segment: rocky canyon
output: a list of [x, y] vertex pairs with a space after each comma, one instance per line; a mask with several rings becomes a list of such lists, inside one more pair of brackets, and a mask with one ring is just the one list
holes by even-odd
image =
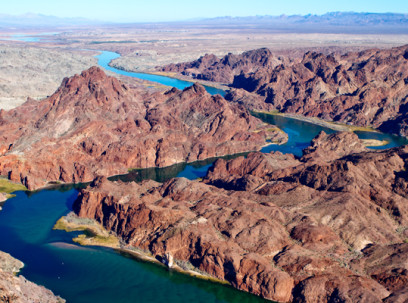
[[367, 150], [354, 133], [344, 132], [328, 135], [321, 132], [304, 151], [303, 157], [297, 160], [293, 155], [274, 152], [267, 154], [256, 152], [229, 161], [220, 159], [215, 162], [203, 180], [190, 181], [183, 178], [172, 179], [162, 184], [151, 180], [138, 183], [109, 182], [105, 177], [96, 178], [88, 188], [82, 189], [74, 205], [74, 211], [81, 217], [94, 219], [113, 232], [127, 244], [151, 254], [160, 260], [170, 254], [178, 264], [187, 264], [216, 278], [227, 281], [234, 287], [279, 302], [403, 302], [407, 300], [408, 217], [407, 172], [408, 151], [406, 146], [380, 151]]
[[173, 64], [159, 68], [159, 70], [175, 72], [199, 79], [229, 83], [231, 88], [227, 99], [244, 105], [251, 110], [261, 110], [272, 111], [277, 110], [281, 112], [319, 118], [330, 121], [336, 121], [359, 126], [371, 126], [385, 132], [408, 136], [407, 116], [408, 88], [408, 45], [387, 49], [370, 49], [358, 52], [324, 54], [314, 51], [305, 52], [302, 58], [293, 58], [274, 55], [269, 49], [258, 49], [238, 55], [229, 54], [220, 59], [209, 54], [189, 63]]
[[[229, 54], [220, 59], [209, 54], [194, 62], [169, 65], [160, 69], [165, 72], [176, 72], [202, 80], [230, 83], [230, 90], [226, 96], [210, 95], [202, 85], [196, 84], [183, 90], [174, 88], [163, 92], [154, 92], [141, 88], [130, 87], [114, 77], [108, 76], [98, 67], [92, 67], [63, 81], [55, 93], [39, 102], [29, 98], [23, 105], [8, 111], [0, 110], [0, 175], [33, 190], [61, 183], [93, 182], [81, 191], [72, 208], [78, 217], [95, 220], [119, 238], [126, 247], [134, 248], [167, 264], [172, 262], [184, 270], [191, 270], [228, 283], [238, 289], [278, 302], [403, 302], [407, 300], [408, 259], [408, 154], [407, 145], [379, 151], [367, 149], [353, 132], [320, 133], [303, 152], [302, 158], [278, 152], [262, 153], [258, 151], [266, 144], [287, 142], [288, 134], [252, 116], [249, 111], [277, 111], [374, 128], [407, 136], [408, 58], [407, 46], [390, 49], [377, 49], [341, 54], [306, 53], [300, 58], [276, 56], [268, 49], [249, 51], [239, 55]], [[162, 183], [150, 180], [126, 183], [108, 181], [106, 177], [127, 173], [132, 169], [160, 167], [234, 154], [252, 152], [231, 160], [218, 159], [202, 179], [173, 178]], [[17, 281], [21, 277], [7, 276], [7, 281]]]
[[9, 111], [0, 110], [0, 174], [16, 182], [21, 182], [30, 190], [40, 188], [52, 183], [73, 183], [90, 181], [97, 175], [109, 176], [127, 173], [129, 169], [168, 166], [185, 161], [189, 162], [214, 157], [260, 149], [269, 140], [283, 143], [287, 138], [286, 134], [267, 125], [253, 116], [242, 106], [228, 102], [219, 95], [212, 96], [206, 92], [203, 86], [196, 84], [182, 91], [175, 89], [162, 93], [149, 93], [143, 90], [132, 89], [113, 77], [109, 77], [99, 68], [93, 67], [70, 78], [65, 78], [60, 87], [52, 96], [41, 101], [29, 100], [21, 106]]

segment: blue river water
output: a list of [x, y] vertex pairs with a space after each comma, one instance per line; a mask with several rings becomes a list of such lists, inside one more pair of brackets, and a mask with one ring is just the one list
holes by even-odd
[[28, 36], [24, 34], [14, 34], [16, 35], [12, 35], [12, 38], [11, 36], [10, 40], [14, 40], [26, 42], [38, 42], [40, 41], [40, 37]]
[[29, 42], [44, 42], [48, 41], [47, 38], [47, 36], [52, 36], [58, 34], [58, 32], [46, 32], [44, 33], [38, 33], [34, 35], [20, 34], [14, 34], [9, 37], [11, 38], [5, 38], [1, 40], [4, 40], [19, 41], [31, 43]]
[[[101, 54], [95, 57], [98, 59], [98, 64], [105, 69], [116, 73], [122, 75], [136, 78], [166, 85], [171, 87], [175, 87], [181, 90], [194, 84], [193, 82], [185, 81], [169, 77], [158, 75], [143, 73], [130, 72], [122, 70], [109, 66], [109, 63], [113, 60], [120, 57], [120, 54], [113, 52], [105, 51], [101, 51]], [[218, 94], [225, 96], [225, 91], [214, 87], [208, 86], [204, 86], [209, 93], [213, 95]]]
[[[0, 212], [0, 250], [7, 252], [25, 263], [22, 273], [28, 279], [45, 286], [71, 303], [146, 302], [152, 303], [159, 302], [201, 302], [205, 303], [266, 302], [262, 299], [236, 290], [230, 287], [194, 278], [168, 270], [160, 266], [135, 260], [124, 254], [111, 249], [96, 247], [81, 247], [71, 241], [77, 234], [51, 229], [58, 219], [69, 212], [81, 185], [65, 185], [59, 187], [32, 192], [17, 192], [15, 197], [7, 201]], [[335, 131], [312, 124], [279, 116], [256, 114], [265, 121], [276, 125], [289, 134], [289, 142], [283, 145], [270, 145], [262, 149], [263, 153], [276, 150], [301, 156], [301, 150], [310, 144], [310, 140], [322, 130], [331, 133]], [[152, 179], [162, 182], [172, 177], [181, 176], [192, 179], [204, 176], [214, 159], [189, 164], [183, 163], [165, 168], [153, 168], [134, 171], [127, 175], [112, 177], [113, 180], [120, 179], [124, 181], [140, 181], [144, 179]], [[362, 138], [373, 138], [390, 141], [389, 147], [407, 144], [407, 139], [378, 133], [357, 133]], [[108, 65], [113, 53], [104, 52], [98, 57], [100, 65], [107, 69], [112, 70]], [[120, 71], [118, 73], [134, 76], [139, 74]], [[168, 77], [167, 81], [180, 81]]]
[[[278, 115], [271, 115], [260, 113], [253, 113], [253, 115], [270, 124], [276, 125], [281, 129], [288, 134], [288, 143], [281, 145], [272, 144], [263, 148], [261, 152], [279, 151], [285, 153], [292, 153], [298, 157], [302, 156], [302, 150], [310, 145], [311, 140], [321, 131], [323, 131], [329, 134], [334, 133], [335, 130], [299, 120]], [[374, 139], [387, 142], [389, 143], [383, 146], [369, 147], [371, 149], [385, 149], [408, 144], [408, 139], [403, 137], [393, 135], [379, 132], [355, 131], [360, 139]]]
[[191, 278], [185, 275], [170, 271], [163, 267], [149, 263], [137, 261], [111, 249], [95, 247], [81, 247], [73, 243], [71, 239], [76, 233], [52, 230], [56, 220], [69, 211], [77, 194], [77, 189], [70, 187], [63, 187], [57, 190], [44, 190], [34, 193], [18, 192], [16, 197], [7, 202], [0, 213], [0, 250], [8, 252], [25, 263], [25, 268], [21, 271], [25, 277], [40, 284], [44, 285], [71, 302], [83, 303], [98, 302], [206, 302], [263, 302], [260, 298], [218, 284]]

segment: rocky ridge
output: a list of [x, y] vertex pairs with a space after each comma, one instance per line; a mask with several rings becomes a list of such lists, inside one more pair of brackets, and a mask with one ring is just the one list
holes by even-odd
[[221, 58], [219, 58], [212, 54], [207, 54], [194, 61], [175, 64], [170, 64], [163, 67], [157, 67], [156, 70], [164, 72], [175, 72], [201, 80], [205, 80], [223, 83], [231, 83], [236, 75], [243, 73], [256, 72], [258, 69], [271, 68], [283, 63], [283, 58], [273, 56], [270, 50], [266, 48], [260, 48], [262, 49], [253, 50], [237, 55], [230, 53]]
[[78, 75], [64, 79], [59, 89], [51, 96], [41, 101], [29, 100], [18, 108], [8, 111], [0, 110], [0, 174], [7, 176], [10, 180], [23, 183], [29, 190], [40, 188], [52, 182], [81, 182], [90, 181], [97, 175], [108, 176], [127, 173], [130, 168], [162, 167], [186, 161], [190, 162], [208, 158], [258, 149], [269, 139], [280, 141], [286, 140], [285, 134], [269, 128], [259, 120], [251, 116], [245, 108], [228, 102], [218, 95], [210, 96], [201, 85], [196, 84], [182, 91], [175, 89], [162, 93], [148, 93], [142, 90], [131, 89], [115, 78], [106, 76], [102, 70], [94, 66]]
[[0, 302], [27, 303], [37, 302], [46, 303], [62, 303], [66, 301], [54, 295], [51, 291], [41, 286], [39, 286], [27, 280], [22, 276], [18, 276], [14, 275], [25, 265], [23, 263], [15, 259], [8, 254], [0, 251]]
[[128, 184], [109, 181], [105, 178], [98, 178], [87, 188], [82, 190], [74, 204], [74, 210], [80, 217], [93, 218], [128, 244], [146, 251], [159, 259], [171, 255], [175, 262], [185, 262], [219, 279], [226, 280], [235, 287], [280, 302], [357, 302], [402, 302], [407, 299], [408, 215], [407, 175], [408, 155], [407, 146], [381, 151], [368, 151], [354, 133], [338, 133], [331, 135], [321, 133], [299, 159], [278, 152], [267, 154], [257, 152], [228, 161], [219, 158], [202, 181], [191, 181], [181, 178], [172, 179], [162, 184], [152, 181]]
[[[217, 73], [222, 76], [225, 70], [234, 77], [230, 84], [232, 88], [226, 98], [244, 105], [251, 110], [277, 110], [284, 113], [291, 113], [361, 126], [371, 126], [385, 132], [393, 133], [408, 137], [408, 45], [389, 49], [372, 49], [359, 52], [351, 52], [343, 55], [335, 54], [326, 55], [318, 52], [308, 52], [304, 54], [303, 58], [294, 60], [283, 60], [279, 63], [273, 64], [265, 64], [265, 62], [272, 62], [275, 58], [271, 53], [263, 49], [251, 51], [259, 55], [258, 60], [250, 60], [246, 54], [237, 55], [235, 60], [242, 63], [236, 67], [230, 65], [221, 60], [214, 65], [201, 63], [200, 59], [191, 63], [164, 67], [164, 69], [191, 75], [195, 77], [203, 77], [208, 74]], [[197, 67], [201, 74], [189, 72], [192, 66]], [[217, 77], [207, 77], [208, 80], [218, 81]], [[246, 70], [240, 67], [248, 65], [252, 67]]]

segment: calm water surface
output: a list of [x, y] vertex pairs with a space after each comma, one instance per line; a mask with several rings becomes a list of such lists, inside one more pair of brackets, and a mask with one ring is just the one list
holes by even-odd
[[[169, 77], [151, 74], [143, 73], [130, 72], [122, 70], [109, 66], [109, 64], [112, 60], [120, 57], [120, 54], [113, 52], [105, 51], [101, 51], [101, 54], [95, 57], [98, 59], [98, 64], [105, 69], [116, 73], [122, 75], [150, 81], [177, 88], [181, 90], [194, 84], [193, 82], [185, 81]], [[219, 94], [223, 96], [225, 95], [225, 91], [223, 90], [208, 86], [204, 86], [208, 93], [213, 94], [211, 95]]]
[[[282, 145], [271, 145], [264, 147], [261, 151], [263, 152], [278, 151], [285, 153], [292, 153], [299, 157], [302, 156], [302, 150], [310, 145], [311, 140], [321, 131], [323, 131], [329, 134], [336, 132], [335, 130], [299, 120], [278, 115], [271, 115], [260, 113], [254, 113], [253, 115], [268, 123], [276, 125], [281, 129], [288, 134], [289, 139], [287, 143]], [[393, 135], [378, 132], [372, 132], [356, 131], [356, 133], [360, 139], [368, 139], [385, 140], [389, 142], [388, 145], [376, 147], [368, 147], [372, 149], [381, 149], [390, 148], [403, 145], [408, 144], [408, 139]]]
[[71, 302], [83, 303], [98, 302], [203, 302], [265, 302], [262, 299], [236, 290], [230, 287], [196, 279], [171, 271], [157, 265], [134, 260], [111, 249], [95, 247], [81, 247], [72, 242], [71, 238], [78, 234], [61, 231], [51, 230], [56, 220], [69, 211], [77, 195], [77, 189], [66, 185], [58, 190], [44, 190], [34, 193], [18, 192], [16, 197], [8, 201], [3, 205], [3, 209], [0, 213], [0, 250], [8, 252], [25, 263], [22, 274], [29, 279], [37, 283], [44, 285]]
[[5, 40], [17, 41], [28, 42], [45, 42], [47, 41], [46, 37], [49, 36], [51, 36], [59, 34], [58, 32], [47, 32], [45, 33], [38, 33], [33, 35], [21, 34], [15, 34], [10, 36], [10, 38], [6, 38], [2, 40]]

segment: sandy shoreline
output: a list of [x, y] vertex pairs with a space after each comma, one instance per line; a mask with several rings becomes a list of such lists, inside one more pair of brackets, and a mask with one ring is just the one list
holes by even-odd
[[363, 127], [351, 125], [349, 125], [337, 122], [331, 122], [327, 121], [314, 117], [307, 117], [299, 115], [284, 113], [277, 112], [257, 111], [252, 111], [255, 113], [260, 113], [270, 115], [280, 116], [298, 120], [301, 121], [306, 122], [324, 127], [332, 129], [338, 131], [362, 131], [380, 133], [380, 131], [370, 127]]

